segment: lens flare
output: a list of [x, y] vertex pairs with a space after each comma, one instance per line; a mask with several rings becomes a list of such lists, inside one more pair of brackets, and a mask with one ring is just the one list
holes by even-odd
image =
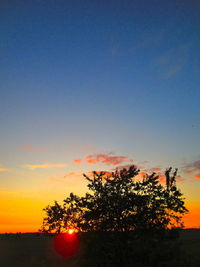
[[57, 234], [54, 238], [53, 242], [54, 248], [57, 253], [64, 258], [69, 258], [75, 255], [78, 251], [80, 247], [80, 242], [77, 235], [73, 230], [74, 229], [69, 229], [73, 231], [71, 231], [67, 233], [63, 233]]

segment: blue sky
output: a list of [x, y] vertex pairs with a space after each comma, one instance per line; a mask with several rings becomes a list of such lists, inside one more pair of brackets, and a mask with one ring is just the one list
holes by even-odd
[[138, 150], [149, 143], [153, 144], [150, 148], [156, 147], [157, 143], [166, 144], [174, 150], [176, 142], [180, 153], [190, 153], [189, 148], [197, 155], [199, 150], [196, 144], [198, 140], [200, 127], [199, 114], [199, 21], [198, 4], [186, 2], [181, 5], [179, 1], [150, 1], [108, 1], [109, 3], [102, 1], [57, 1], [27, 1], [21, 1], [17, 4], [12, 3], [2, 8], [1, 27], [1, 56], [2, 60], [1, 69], [1, 112], [4, 144], [12, 142], [39, 144], [63, 141], [67, 146], [67, 139], [73, 142], [80, 139], [100, 145], [105, 150], [108, 144], [113, 143], [112, 150], [121, 143], [120, 149], [127, 147], [125, 143], [134, 150], [134, 145], [138, 146], [138, 139], [142, 139], [144, 143], [139, 145]]
[[[0, 56], [1, 60], [0, 69], [0, 119], [1, 123], [0, 142], [1, 151], [0, 156], [0, 183], [5, 190], [14, 190], [39, 188], [44, 178], [54, 175], [59, 177], [69, 172], [99, 168], [110, 169], [110, 165], [89, 165], [85, 163], [80, 167], [72, 162], [77, 158], [83, 158], [88, 155], [102, 153], [123, 156], [134, 160], [137, 164], [147, 160], [152, 167], [167, 167], [171, 165], [180, 168], [200, 159], [200, 145], [199, 141], [200, 131], [200, 108], [199, 104], [200, 94], [200, 46], [199, 21], [200, 4], [195, 1], [51, 1], [0, 1]], [[54, 164], [53, 168], [38, 169], [33, 172], [24, 165]], [[66, 168], [57, 168], [55, 164], [66, 164]], [[196, 172], [200, 172], [197, 167]]]

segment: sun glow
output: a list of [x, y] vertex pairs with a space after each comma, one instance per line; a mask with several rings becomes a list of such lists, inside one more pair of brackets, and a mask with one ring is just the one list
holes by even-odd
[[68, 235], [69, 233], [70, 235], [74, 233], [76, 231], [73, 229], [69, 229], [68, 231]]
[[[80, 242], [78, 236], [79, 235], [73, 234], [75, 229], [70, 229], [66, 232], [68, 233], [60, 233], [54, 236], [53, 243], [55, 251], [62, 257], [65, 258], [69, 258], [75, 255], [78, 251], [80, 247]], [[71, 230], [73, 231], [70, 231]]]

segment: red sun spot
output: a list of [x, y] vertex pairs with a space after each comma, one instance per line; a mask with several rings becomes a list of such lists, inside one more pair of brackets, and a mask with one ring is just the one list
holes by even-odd
[[[78, 251], [80, 247], [80, 242], [77, 235], [74, 231], [70, 232], [68, 230], [68, 233], [63, 233], [57, 234], [54, 238], [53, 243], [55, 251], [62, 257], [65, 258], [69, 258], [75, 255]], [[72, 230], [74, 229], [69, 229]]]

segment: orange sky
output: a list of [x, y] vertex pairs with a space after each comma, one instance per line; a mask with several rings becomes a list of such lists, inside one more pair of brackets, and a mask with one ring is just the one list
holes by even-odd
[[[41, 192], [14, 192], [2, 191], [0, 195], [1, 202], [0, 219], [0, 233], [10, 232], [14, 233], [19, 232], [36, 232], [41, 226], [43, 218], [45, 214], [42, 209], [49, 204], [53, 203], [54, 200], [58, 200], [60, 203], [72, 190], [78, 194], [83, 194], [84, 190], [86, 187], [86, 183], [81, 177], [78, 181], [79, 185], [81, 184], [79, 191], [77, 186], [70, 186], [70, 181], [63, 181], [61, 178], [57, 180], [52, 178], [48, 180], [49, 186], [46, 186], [46, 190], [42, 190]], [[184, 220], [186, 228], [195, 228], [200, 227], [200, 202], [196, 201], [192, 202], [188, 196], [188, 202], [186, 199], [186, 205], [190, 212], [186, 215]], [[70, 190], [66, 190], [67, 187]]]

